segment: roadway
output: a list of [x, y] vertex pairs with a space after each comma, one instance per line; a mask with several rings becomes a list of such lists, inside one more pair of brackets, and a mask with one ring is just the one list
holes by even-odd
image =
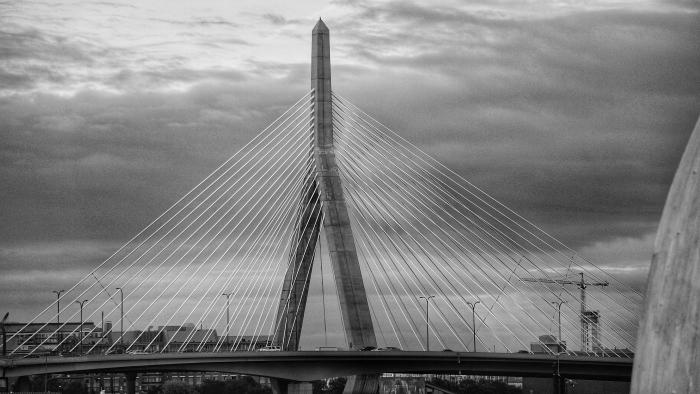
[[[76, 357], [46, 357], [15, 359], [0, 359], [3, 376], [12, 377], [51, 373], [127, 372], [214, 371], [263, 376], [294, 381], [309, 381], [338, 376], [384, 373], [452, 373], [494, 376], [518, 376], [551, 377], [556, 367], [557, 357], [553, 355], [531, 354], [452, 352], [387, 351], [383, 352], [336, 351], [299, 351], [295, 352], [239, 352], [217, 353], [160, 353], [137, 355], [99, 355]], [[633, 359], [627, 358], [561, 356], [559, 360], [560, 373], [563, 377], [585, 379], [630, 381]]]

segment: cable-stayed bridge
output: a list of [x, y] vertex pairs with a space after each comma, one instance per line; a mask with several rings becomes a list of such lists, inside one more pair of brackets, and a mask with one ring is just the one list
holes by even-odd
[[[329, 31], [320, 20], [312, 35], [312, 88], [258, 135], [103, 262], [22, 327], [7, 336], [13, 347], [7, 354], [28, 359], [4, 362], [5, 374], [38, 373], [41, 363], [46, 373], [78, 370], [219, 369], [284, 378], [354, 375], [346, 391], [366, 392], [374, 375], [383, 371], [470, 371], [474, 373], [551, 375], [553, 359], [558, 359], [568, 375], [629, 379], [642, 295], [605, 271], [434, 159], [331, 88]], [[274, 371], [291, 362], [313, 364], [317, 373], [284, 375]], [[86, 356], [34, 360], [31, 356], [64, 353]], [[319, 347], [344, 350], [333, 354], [302, 352]], [[103, 320], [86, 331], [84, 322]], [[115, 354], [125, 352], [149, 353], [138, 355]], [[377, 347], [386, 352], [366, 352]], [[538, 348], [543, 355], [528, 354]]]

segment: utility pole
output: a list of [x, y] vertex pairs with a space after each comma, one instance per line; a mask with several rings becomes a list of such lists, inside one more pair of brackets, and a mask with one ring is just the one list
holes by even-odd
[[476, 352], [476, 337], [475, 316], [475, 308], [478, 303], [480, 303], [480, 301], [479, 301], [472, 302], [467, 302], [467, 304], [472, 310], [472, 321], [473, 341], [473, 352]]
[[425, 299], [426, 303], [426, 351], [429, 351], [429, 300], [435, 297], [434, 295], [430, 295], [428, 296], [422, 296], [418, 297], [421, 299]]
[[226, 297], [226, 346], [228, 347], [229, 342], [230, 322], [230, 318], [229, 314], [230, 310], [230, 305], [229, 300], [232, 293], [221, 293], [223, 294], [221, 295]]
[[123, 322], [124, 318], [123, 307], [124, 299], [123, 294], [123, 290], [121, 287], [117, 287], [116, 290], [120, 291], [121, 296], [120, 309], [120, 336], [119, 343], [120, 341], [120, 346], [123, 350], [124, 345], [123, 341], [124, 335]]
[[83, 355], [83, 350], [84, 352], [83, 345], [83, 307], [86, 302], [88, 302], [88, 300], [85, 300], [81, 301], [75, 301], [76, 304], [77, 302], [80, 306], [80, 354]]

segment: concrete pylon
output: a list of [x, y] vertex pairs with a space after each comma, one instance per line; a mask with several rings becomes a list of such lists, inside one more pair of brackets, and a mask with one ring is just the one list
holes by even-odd
[[631, 392], [636, 394], [647, 393], [700, 393], [700, 118], [687, 145], [669, 192], [657, 233], [647, 287], [644, 315], [639, 328], [633, 371]]
[[[285, 350], [298, 350], [299, 340], [309, 285], [308, 281], [313, 263], [313, 254], [321, 224], [324, 229], [338, 294], [341, 314], [349, 349], [358, 350], [368, 346], [376, 346], [376, 340], [351, 226], [335, 156], [333, 130], [329, 30], [320, 19], [312, 31], [311, 87], [314, 91], [313, 109], [314, 153], [316, 184], [304, 197], [295, 236], [297, 240], [283, 286], [277, 318], [278, 328], [275, 334], [276, 342]], [[378, 375], [358, 375], [349, 377], [344, 393], [377, 393]], [[302, 208], [318, 201], [321, 209]], [[284, 388], [280, 384], [278, 391], [283, 392]], [[322, 224], [320, 218], [321, 211], [323, 215]]]
[[331, 262], [338, 291], [341, 312], [350, 349], [360, 349], [367, 346], [376, 346], [376, 340], [351, 226], [335, 156], [332, 117], [331, 80], [329, 30], [320, 18], [312, 33], [311, 85], [314, 90], [314, 133], [315, 143], [314, 152], [316, 167], [318, 188], [324, 216], [323, 223]]
[[[314, 90], [313, 122], [314, 130], [314, 154], [316, 177], [316, 184], [308, 188], [302, 202], [297, 222], [294, 247], [290, 257], [291, 261], [284, 281], [278, 309], [275, 342], [284, 350], [297, 350], [304, 314], [314, 251], [321, 224], [325, 231], [329, 254], [337, 286], [341, 313], [350, 350], [376, 345], [376, 340], [351, 226], [335, 156], [333, 131], [329, 31], [320, 18], [312, 33], [311, 85]], [[319, 219], [323, 212], [323, 224]]]

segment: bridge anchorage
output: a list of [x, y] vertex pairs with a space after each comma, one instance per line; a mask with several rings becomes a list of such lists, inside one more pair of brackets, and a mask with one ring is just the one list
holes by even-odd
[[[144, 371], [219, 371], [269, 376], [281, 393], [290, 382], [347, 375], [346, 393], [377, 392], [382, 372], [506, 374], [521, 376], [592, 378], [629, 380], [642, 295], [616, 278], [443, 165], [331, 89], [329, 30], [320, 19], [312, 33], [311, 89], [276, 120], [128, 242], [27, 323], [8, 326], [8, 356], [24, 360], [3, 360], [4, 376], [69, 371], [120, 371], [133, 378]], [[333, 346], [318, 346], [321, 338], [334, 341]], [[326, 309], [327, 299], [339, 307]]]

